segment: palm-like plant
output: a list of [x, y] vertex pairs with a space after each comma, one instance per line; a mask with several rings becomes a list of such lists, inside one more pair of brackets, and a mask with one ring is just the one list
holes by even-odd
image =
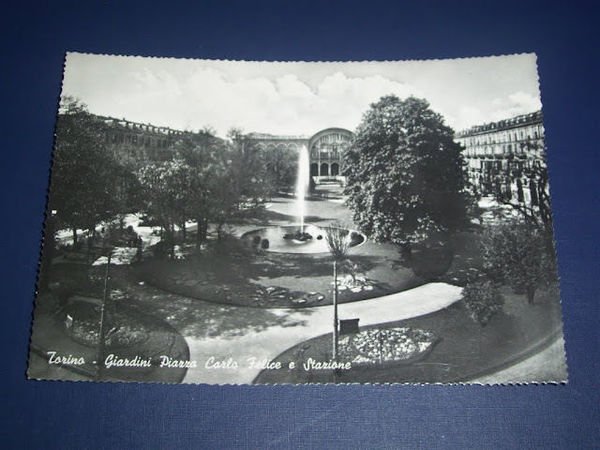
[[333, 258], [333, 305], [334, 309], [333, 326], [334, 330], [333, 335], [333, 361], [337, 360], [338, 352], [339, 326], [338, 313], [338, 284], [337, 279], [338, 265], [345, 260], [350, 244], [350, 239], [349, 232], [344, 227], [333, 225], [325, 227], [325, 236], [329, 250]]

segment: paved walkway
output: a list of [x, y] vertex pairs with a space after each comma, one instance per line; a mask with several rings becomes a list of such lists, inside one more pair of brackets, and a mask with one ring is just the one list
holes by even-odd
[[[566, 365], [564, 339], [560, 336], [544, 349], [530, 357], [507, 368], [489, 375], [470, 380], [469, 383], [486, 384], [493, 384], [524, 383], [523, 379], [535, 382], [542, 380], [547, 383], [557, 383], [566, 381], [567, 377], [567, 369]], [[557, 374], [565, 374], [561, 377], [557, 378]]]
[[[247, 358], [254, 357], [257, 361], [271, 360], [287, 349], [311, 338], [331, 332], [333, 319], [332, 307], [322, 307], [299, 309], [269, 309], [264, 311], [283, 319], [277, 323], [259, 331], [248, 329], [235, 336], [221, 336], [211, 337], [186, 335], [185, 329], [179, 330], [184, 336], [190, 349], [190, 359], [197, 362], [198, 368], [188, 370], [184, 383], [232, 384], [251, 383], [263, 368], [250, 366]], [[459, 300], [461, 295], [461, 288], [444, 283], [431, 283], [410, 290], [364, 301], [343, 304], [339, 306], [339, 319], [360, 318], [360, 326], [371, 325], [401, 320], [428, 314], [445, 308]], [[237, 362], [237, 368], [207, 368], [207, 362], [228, 361], [230, 366]], [[232, 316], [242, 316], [250, 308], [240, 307], [228, 307], [226, 312]]]

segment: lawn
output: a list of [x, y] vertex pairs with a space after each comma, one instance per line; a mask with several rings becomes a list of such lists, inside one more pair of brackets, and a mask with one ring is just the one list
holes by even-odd
[[[136, 266], [135, 270], [139, 279], [163, 290], [198, 299], [225, 304], [256, 307], [289, 307], [296, 308], [329, 305], [332, 301], [332, 261], [327, 255], [314, 255], [284, 254], [244, 251], [230, 251], [220, 252], [209, 248], [207, 251], [176, 261], [154, 259], [148, 260]], [[364, 281], [365, 286], [354, 289], [340, 289], [340, 303], [367, 299], [420, 286], [424, 282], [408, 268], [395, 265], [397, 254], [394, 248], [369, 254], [362, 248], [350, 255], [351, 261], [360, 267], [359, 279]], [[345, 273], [340, 276], [349, 281], [351, 277]]]
[[[275, 307], [296, 308], [329, 305], [332, 301], [332, 261], [327, 253], [307, 255], [269, 252], [251, 247], [237, 238], [247, 231], [271, 225], [285, 225], [297, 223], [298, 219], [294, 214], [295, 206], [293, 198], [278, 197], [270, 200], [267, 207], [246, 212], [231, 225], [230, 236], [223, 241], [217, 241], [214, 232], [203, 250], [190, 252], [184, 259], [174, 261], [150, 257], [134, 267], [139, 279], [163, 290], [190, 297], [222, 304], [269, 308]], [[350, 249], [348, 256], [351, 261], [358, 266], [358, 274], [366, 286], [342, 290], [340, 296], [340, 303], [367, 299], [412, 288], [423, 284], [424, 280], [414, 274], [410, 268], [401, 266], [397, 247], [391, 244], [381, 244], [368, 241], [362, 245]], [[331, 192], [324, 190], [319, 195], [327, 194], [328, 200], [318, 197], [307, 200], [307, 211], [306, 222], [321, 226], [333, 223], [340, 223], [353, 228], [350, 212], [336, 195], [340, 187], [330, 188]], [[188, 238], [193, 241], [194, 236], [190, 232]], [[350, 275], [341, 273], [342, 277]]]
[[[309, 255], [269, 252], [246, 245], [236, 237], [250, 230], [272, 225], [296, 223], [294, 199], [279, 197], [271, 200], [266, 208], [248, 211], [232, 225], [230, 237], [222, 242], [217, 241], [214, 232], [202, 251], [191, 251], [184, 258], [175, 261], [150, 257], [135, 267], [138, 279], [166, 291], [194, 298], [223, 304], [267, 308], [298, 308], [330, 305], [332, 301], [332, 263], [328, 254], [315, 254]], [[477, 232], [473, 230], [455, 235], [452, 246], [455, 251], [450, 270], [436, 279], [424, 280], [403, 262], [397, 246], [387, 243], [378, 243], [368, 240], [363, 245], [350, 249], [348, 257], [358, 268], [358, 275], [362, 282], [340, 291], [340, 303], [369, 299], [417, 287], [427, 281], [442, 281], [462, 286], [481, 264]], [[321, 226], [336, 222], [353, 228], [350, 212], [334, 192], [328, 192], [329, 200], [318, 198], [307, 201], [307, 222]], [[350, 275], [342, 272], [341, 277], [349, 281]], [[193, 242], [193, 231], [187, 237]]]
[[[441, 383], [462, 382], [497, 371], [534, 353], [558, 335], [561, 329], [561, 312], [556, 288], [540, 291], [534, 305], [528, 305], [525, 296], [516, 294], [504, 287], [503, 292], [506, 302], [503, 312], [493, 317], [487, 326], [483, 327], [469, 319], [463, 304], [459, 302], [443, 310], [424, 316], [360, 329], [360, 331], [377, 328], [386, 330], [401, 327], [422, 330], [435, 335], [438, 340], [429, 353], [422, 359], [403, 361], [392, 364], [355, 366], [348, 371], [341, 371], [335, 374], [335, 382], [342, 383]], [[289, 349], [277, 357], [274, 361], [281, 361], [285, 366], [291, 361], [296, 362], [296, 369], [281, 371], [262, 371], [255, 380], [256, 384], [288, 383], [334, 383], [334, 373], [329, 370], [304, 370], [302, 364], [310, 358], [319, 361], [331, 360], [332, 335], [328, 334], [317, 337]]]
[[[31, 354], [28, 376], [35, 379], [71, 379], [75, 380], [88, 379], [96, 380], [181, 383], [187, 370], [183, 368], [171, 368], [159, 367], [162, 355], [177, 360], [188, 360], [189, 351], [186, 341], [176, 330], [163, 320], [151, 315], [129, 302], [115, 306], [116, 310], [112, 315], [112, 321], [107, 318], [106, 329], [112, 331], [107, 334], [106, 345], [101, 361], [113, 354], [114, 358], [141, 359], [151, 360], [152, 367], [109, 367], [104, 369], [101, 378], [98, 377], [98, 339], [100, 324], [100, 307], [93, 308], [88, 304], [71, 304], [64, 307], [57, 308], [59, 301], [51, 294], [47, 293], [38, 297], [37, 302], [42, 308], [36, 308], [31, 343]], [[82, 360], [83, 364], [71, 365], [49, 364], [50, 351], [55, 351], [60, 355], [75, 355]]]

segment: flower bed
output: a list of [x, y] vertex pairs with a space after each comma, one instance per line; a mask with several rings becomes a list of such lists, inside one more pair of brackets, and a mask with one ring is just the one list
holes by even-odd
[[304, 292], [293, 292], [288, 289], [283, 287], [270, 286], [266, 288], [257, 288], [250, 298], [255, 305], [259, 305], [270, 304], [274, 306], [284, 306], [288, 307], [314, 305], [318, 305], [325, 299], [324, 295], [318, 292], [302, 293]]
[[[100, 332], [100, 308], [89, 305], [77, 305], [77, 307], [71, 307], [67, 312], [65, 323], [65, 330], [66, 334], [79, 344], [92, 347], [98, 345]], [[121, 312], [105, 315], [105, 344], [109, 347], [127, 347], [140, 344], [146, 341], [149, 337], [149, 333], [146, 326], [134, 318]]]
[[375, 328], [369, 329], [352, 335], [341, 337], [340, 342], [340, 356], [345, 360], [358, 365], [367, 365], [403, 362], [412, 362], [416, 359], [423, 357], [432, 349], [437, 340], [436, 336], [432, 333], [424, 330], [404, 327], [384, 329]]
[[[344, 275], [339, 277], [337, 283], [339, 292], [349, 291], [353, 293], [357, 293], [365, 291], [372, 291], [375, 286], [375, 282], [369, 279], [365, 276], [357, 275], [354, 276], [350, 275]], [[333, 281], [331, 284], [333, 285]]]

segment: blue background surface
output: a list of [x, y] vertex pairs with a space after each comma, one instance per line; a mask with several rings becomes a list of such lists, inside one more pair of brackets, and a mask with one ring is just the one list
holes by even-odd
[[[2, 443], [12, 448], [406, 448], [590, 448], [599, 446], [599, 268], [598, 93], [598, 14], [590, 5], [579, 2], [389, 2], [271, 2], [253, 1], [177, 3], [67, 1], [46, 3], [21, 2], [3, 10], [0, 19], [2, 38], [1, 101], [1, 191], [3, 219], [0, 224], [2, 283], [0, 325], [1, 421]], [[570, 379], [568, 386], [467, 387], [463, 386], [332, 386], [286, 387], [105, 384], [25, 381], [30, 322], [57, 101], [60, 91], [62, 58], [66, 50], [138, 55], [273, 60], [345, 60], [439, 58], [527, 52], [538, 52], [561, 279]]]

